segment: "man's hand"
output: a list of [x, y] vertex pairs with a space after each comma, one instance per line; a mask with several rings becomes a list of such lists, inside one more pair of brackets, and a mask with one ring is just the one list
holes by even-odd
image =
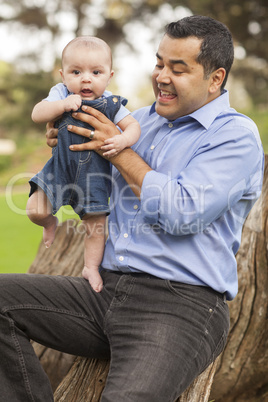
[[97, 110], [88, 106], [82, 106], [82, 110], [87, 113], [73, 113], [72, 116], [77, 119], [85, 122], [94, 127], [94, 130], [87, 129], [82, 127], [74, 126], [68, 126], [69, 131], [88, 138], [92, 135], [92, 131], [94, 131], [94, 135], [91, 141], [81, 144], [71, 145], [70, 148], [73, 151], [95, 150], [96, 151], [103, 156], [102, 148], [104, 145], [105, 140], [121, 133], [114, 123], [109, 120], [106, 116]]
[[57, 144], [58, 129], [54, 128], [54, 121], [50, 122], [49, 121], [46, 125], [46, 141], [48, 146], [51, 147], [51, 148], [56, 146]]
[[[102, 147], [105, 147], [105, 140], [106, 140], [120, 134], [119, 129], [104, 115], [95, 109], [88, 106], [83, 106], [83, 110], [87, 113], [73, 113], [73, 117], [89, 124], [95, 129], [93, 138], [91, 141], [81, 144], [71, 145], [70, 148], [73, 151], [94, 150], [103, 156], [103, 152]], [[126, 148], [116, 155], [111, 157], [106, 157], [119, 171], [130, 186], [132, 190], [137, 197], [140, 197], [140, 194], [143, 180], [146, 173], [152, 170], [143, 160], [140, 156], [135, 153], [132, 149]], [[54, 128], [54, 122], [47, 123], [47, 131], [46, 135], [47, 139], [47, 144], [52, 147], [57, 144], [57, 136], [58, 130]], [[68, 130], [79, 135], [90, 138], [92, 130], [79, 127], [72, 125], [74, 126], [68, 126]]]

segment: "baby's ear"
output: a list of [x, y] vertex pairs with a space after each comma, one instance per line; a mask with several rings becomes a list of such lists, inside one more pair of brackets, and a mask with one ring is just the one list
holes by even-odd
[[62, 69], [59, 70], [59, 71], [62, 78], [62, 82], [65, 84], [64, 74]]
[[111, 70], [110, 77], [108, 83], [109, 84], [114, 74], [114, 70]]

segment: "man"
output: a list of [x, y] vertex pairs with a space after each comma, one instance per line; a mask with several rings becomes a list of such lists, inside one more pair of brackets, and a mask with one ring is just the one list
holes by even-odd
[[[133, 402], [174, 401], [184, 390], [217, 356], [224, 349], [229, 327], [229, 316], [226, 298], [232, 300], [237, 292], [237, 277], [235, 255], [239, 246], [243, 222], [252, 206], [260, 194], [263, 170], [263, 153], [257, 128], [252, 121], [229, 107], [228, 94], [224, 88], [233, 59], [233, 47], [231, 35], [224, 25], [208, 17], [192, 16], [168, 25], [157, 52], [157, 62], [152, 76], [156, 101], [154, 105], [137, 111], [134, 115], [141, 125], [142, 136], [133, 149], [127, 149], [110, 159], [114, 166], [109, 233], [101, 268], [104, 285], [102, 293], [95, 293], [84, 279], [78, 278], [17, 275], [0, 277], [0, 326], [1, 380], [3, 400], [53, 401], [52, 392], [28, 341], [29, 338], [60, 350], [78, 355], [102, 358], [111, 357], [110, 371], [101, 401]], [[90, 123], [95, 129], [94, 138], [90, 143], [72, 146], [73, 151], [96, 149], [100, 153], [105, 151], [104, 140], [118, 133], [117, 129], [105, 116], [87, 107], [88, 114], [74, 114], [78, 119]], [[88, 137], [93, 134], [85, 129], [71, 126], [70, 131]], [[54, 141], [55, 131], [51, 129], [48, 134], [50, 146]]]

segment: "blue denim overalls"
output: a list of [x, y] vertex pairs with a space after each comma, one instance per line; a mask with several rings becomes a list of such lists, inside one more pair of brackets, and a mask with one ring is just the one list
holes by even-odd
[[[30, 197], [38, 186], [44, 191], [52, 205], [52, 213], [55, 214], [62, 205], [71, 205], [74, 210], [81, 218], [86, 214], [109, 214], [109, 208], [108, 203], [111, 187], [110, 162], [106, 160], [93, 151], [87, 151], [75, 152], [69, 150], [69, 146], [73, 144], [80, 144], [91, 140], [68, 131], [67, 126], [72, 125], [93, 129], [91, 126], [72, 117], [72, 112], [66, 112], [63, 116], [57, 123], [58, 131], [58, 144], [52, 151], [52, 156], [41, 171], [29, 181], [31, 187], [30, 192]], [[127, 100], [122, 97], [113, 95], [111, 96], [90, 101], [82, 101], [82, 105], [87, 105], [95, 108], [106, 115], [112, 122], [121, 105], [126, 105]], [[83, 112], [80, 107], [78, 111]]]

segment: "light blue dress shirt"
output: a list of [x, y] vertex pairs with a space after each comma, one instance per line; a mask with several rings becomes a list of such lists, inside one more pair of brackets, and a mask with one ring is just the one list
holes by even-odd
[[118, 171], [113, 166], [113, 187], [110, 204], [111, 212], [109, 219], [109, 236], [106, 244], [102, 268], [127, 272], [145, 272], [161, 278], [195, 285], [208, 286], [221, 293], [225, 292], [228, 300], [234, 299], [238, 289], [236, 255], [240, 244], [242, 228], [245, 219], [261, 192], [264, 163], [264, 155], [257, 127], [252, 120], [230, 108], [228, 92], [224, 91], [222, 95], [193, 113], [189, 115], [170, 121], [158, 115], [153, 106], [140, 109], [132, 114], [140, 122], [142, 134], [138, 142], [131, 148], [140, 155], [153, 170], [147, 173], [143, 182], [140, 202], [136, 197]]

